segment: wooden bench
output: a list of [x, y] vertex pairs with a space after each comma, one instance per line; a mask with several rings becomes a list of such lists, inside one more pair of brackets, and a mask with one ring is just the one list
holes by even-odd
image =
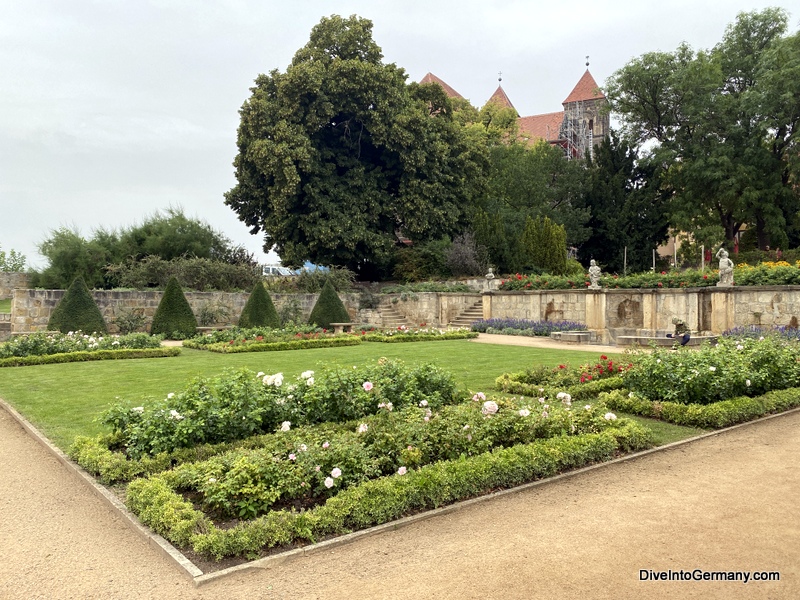
[[[657, 337], [653, 336], [637, 335], [639, 336], [616, 336], [616, 346], [648, 346], [652, 343], [659, 347], [671, 347], [676, 344], [680, 345], [681, 338], [668, 338], [664, 336]], [[712, 344], [716, 344], [719, 336], [696, 336], [692, 335], [686, 345], [689, 346], [700, 346], [707, 342]]]
[[356, 323], [349, 322], [347, 323], [332, 323], [330, 324], [333, 329], [335, 335], [336, 334], [346, 332], [352, 332], [353, 327]]

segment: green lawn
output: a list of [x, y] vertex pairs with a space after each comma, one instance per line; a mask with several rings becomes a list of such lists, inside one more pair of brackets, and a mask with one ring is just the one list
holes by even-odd
[[[183, 348], [181, 356], [172, 358], [121, 360], [20, 367], [0, 368], [0, 395], [40, 429], [60, 448], [66, 449], [77, 435], [93, 435], [104, 430], [94, 418], [118, 398], [136, 402], [149, 397], [162, 398], [170, 392], [179, 391], [192, 377], [213, 375], [231, 367], [246, 367], [267, 373], [281, 372], [291, 378], [308, 369], [318, 369], [324, 365], [356, 365], [382, 357], [400, 358], [409, 364], [431, 362], [453, 373], [465, 393], [483, 392], [493, 394], [495, 378], [505, 372], [522, 370], [534, 364], [556, 365], [567, 362], [575, 366], [598, 359], [600, 353], [592, 351], [559, 350], [484, 344], [458, 340], [447, 341], [388, 344], [380, 343], [365, 343], [359, 346], [262, 353], [220, 354]], [[696, 434], [698, 430], [668, 426], [658, 437], [671, 441]]]
[[11, 311], [11, 307], [12, 299], [8, 298], [10, 299], [0, 299], [0, 313], [10, 313]]

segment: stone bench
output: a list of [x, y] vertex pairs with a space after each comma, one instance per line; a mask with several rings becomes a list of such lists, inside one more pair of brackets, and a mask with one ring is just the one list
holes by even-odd
[[333, 329], [334, 334], [346, 332], [352, 332], [353, 327], [357, 323], [348, 322], [346, 323], [329, 323]]
[[[648, 346], [652, 343], [659, 347], [671, 347], [676, 344], [680, 344], [680, 338], [668, 338], [664, 336], [657, 337], [651, 336], [637, 335], [639, 336], [616, 336], [616, 346]], [[719, 336], [696, 336], [692, 335], [686, 346], [700, 346], [709, 341], [712, 345], [717, 343]]]
[[562, 331], [558, 332], [553, 332], [550, 334], [550, 338], [561, 342], [579, 344], [590, 344], [593, 340], [593, 336], [591, 331]]

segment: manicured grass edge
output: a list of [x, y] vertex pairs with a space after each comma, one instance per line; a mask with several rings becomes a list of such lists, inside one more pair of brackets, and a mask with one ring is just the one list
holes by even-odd
[[409, 513], [432, 509], [461, 500], [555, 475], [560, 472], [611, 459], [616, 453], [640, 450], [652, 446], [649, 430], [629, 420], [620, 420], [617, 425], [601, 433], [570, 437], [560, 437], [512, 447], [454, 461], [443, 461], [412, 470], [405, 475], [394, 475], [370, 481], [342, 492], [322, 505], [304, 512], [276, 511], [229, 529], [220, 529], [175, 491], [176, 477], [169, 471], [153, 477], [135, 480], [128, 485], [126, 504], [149, 527], [179, 546], [190, 546], [198, 553], [218, 559], [237, 555], [254, 556], [264, 549], [304, 541], [314, 541], [322, 536], [342, 534], [395, 520]]
[[172, 357], [180, 354], [180, 347], [164, 347], [160, 348], [130, 349], [111, 350], [83, 351], [45, 355], [36, 355], [21, 357], [11, 357], [0, 359], [0, 367], [11, 367], [66, 363], [107, 360]]
[[695, 427], [717, 429], [744, 422], [772, 413], [782, 412], [800, 406], [800, 387], [781, 390], [775, 390], [758, 397], [739, 397], [705, 405], [653, 401], [630, 396], [627, 390], [617, 390], [602, 394], [600, 398], [611, 410], [663, 420], [674, 424]]
[[185, 340], [182, 346], [195, 349], [221, 353], [263, 352], [270, 351], [298, 350], [314, 348], [320, 348], [358, 345], [362, 342], [360, 338], [347, 336], [336, 338], [295, 340], [278, 342], [250, 343], [243, 345], [232, 345], [224, 342], [212, 344], [200, 344], [191, 340]]

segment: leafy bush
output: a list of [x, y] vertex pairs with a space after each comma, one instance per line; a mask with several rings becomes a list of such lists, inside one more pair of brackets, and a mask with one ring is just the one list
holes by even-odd
[[435, 292], [446, 293], [474, 293], [476, 290], [464, 283], [453, 283], [429, 281], [423, 281], [421, 282], [410, 283], [399, 285], [390, 285], [382, 287], [380, 291], [381, 294], [404, 294], [409, 295], [419, 293]]
[[569, 331], [584, 331], [589, 330], [585, 324], [571, 321], [541, 321], [522, 319], [509, 319], [493, 318], [476, 321], [471, 325], [472, 331], [488, 333], [500, 333], [508, 335], [543, 336], [549, 336], [552, 332]]
[[74, 352], [88, 352], [106, 350], [159, 348], [161, 339], [157, 337], [153, 337], [143, 333], [137, 333], [120, 336], [99, 336], [84, 334], [78, 330], [67, 334], [43, 332], [14, 336], [10, 341], [0, 344], [0, 358], [56, 354]]
[[167, 259], [151, 255], [136, 260], [132, 259], [124, 263], [112, 265], [107, 269], [109, 276], [113, 278], [116, 286], [138, 289], [164, 288], [172, 277], [176, 278], [183, 287], [194, 290], [205, 291], [216, 290], [229, 292], [252, 288], [260, 279], [258, 267], [245, 263], [232, 264], [222, 260], [204, 257], [188, 257], [184, 256]]
[[129, 334], [144, 328], [146, 321], [146, 317], [142, 308], [134, 308], [130, 309], [121, 309], [118, 313], [114, 320], [121, 334]]
[[432, 365], [423, 365], [408, 369], [399, 361], [382, 360], [376, 364], [356, 369], [327, 370], [315, 378], [313, 371], [305, 372], [292, 383], [284, 384], [283, 374], [257, 375], [248, 370], [228, 371], [219, 377], [195, 379], [184, 391], [170, 395], [164, 400], [132, 407], [124, 403], [116, 403], [103, 414], [103, 422], [110, 426], [130, 456], [136, 457], [209, 443], [224, 442], [274, 430], [283, 422], [297, 424], [343, 421], [367, 416], [381, 410], [379, 404], [390, 404], [398, 409], [408, 405], [415, 405], [424, 400], [434, 407], [456, 401], [456, 387], [451, 375]]
[[440, 341], [462, 339], [471, 339], [477, 337], [477, 333], [466, 330], [441, 330], [430, 328], [421, 328], [419, 329], [413, 329], [391, 330], [370, 333], [362, 332], [361, 337], [364, 341], [390, 343], [433, 341]]
[[296, 339], [307, 339], [311, 336], [319, 337], [315, 334], [322, 334], [322, 329], [318, 328], [313, 325], [294, 325], [278, 329], [267, 327], [252, 327], [248, 328], [234, 327], [209, 332], [198, 335], [185, 342], [190, 342], [190, 347], [200, 347], [224, 343], [243, 344], [255, 342], [263, 342], [286, 341]]
[[393, 272], [394, 278], [404, 282], [424, 280], [434, 278], [448, 277], [452, 274], [448, 266], [447, 256], [451, 248], [450, 238], [443, 238], [438, 240], [434, 240], [399, 249], [396, 254], [396, 262]]
[[467, 276], [477, 276], [484, 275], [489, 267], [489, 256], [488, 249], [484, 246], [477, 244], [474, 234], [466, 232], [454, 239], [452, 244], [445, 254], [445, 263], [450, 272], [456, 277]]
[[344, 336], [340, 335], [335, 337], [331, 335], [323, 337], [297, 338], [284, 341], [277, 341], [269, 342], [254, 340], [243, 343], [230, 342], [226, 344], [219, 344], [199, 346], [184, 342], [184, 346], [208, 350], [212, 352], [225, 353], [260, 352], [299, 350], [314, 348], [325, 348], [360, 345], [361, 339], [350, 335]]
[[721, 337], [717, 346], [707, 346], [695, 351], [684, 350], [654, 349], [650, 352], [641, 351], [630, 355], [634, 366], [624, 374], [625, 385], [639, 396], [649, 400], [668, 401], [689, 404], [708, 404], [740, 396], [757, 396], [772, 390], [796, 387], [800, 381], [800, 344], [772, 337], [762, 339]]
[[52, 312], [47, 326], [49, 330], [65, 333], [81, 330], [88, 332], [103, 333], [107, 332], [107, 327], [100, 311], [83, 279], [79, 277], [74, 280]]
[[243, 328], [262, 327], [269, 327], [278, 328], [280, 324], [278, 315], [274, 305], [262, 282], [258, 282], [254, 287], [244, 307], [238, 323], [239, 327]]
[[0, 272], [20, 272], [24, 270], [26, 259], [24, 255], [12, 249], [7, 253], [0, 247]]
[[625, 390], [618, 390], [601, 395], [601, 399], [613, 410], [658, 419], [679, 425], [704, 428], [721, 428], [752, 420], [771, 413], [782, 412], [800, 406], [800, 389], [792, 388], [784, 390], [776, 390], [757, 397], [748, 397], [742, 396], [707, 404], [690, 404], [666, 401], [652, 401]]
[[331, 329], [331, 323], [340, 322], [350, 322], [350, 316], [330, 281], [327, 281], [323, 287], [309, 317], [309, 322], [321, 327]]
[[197, 320], [176, 278], [172, 277], [169, 281], [155, 313], [151, 327], [151, 334], [156, 335], [163, 335], [169, 339], [182, 339], [189, 338], [195, 335], [197, 327]]
[[180, 348], [174, 347], [170, 348], [154, 348], [113, 350], [81, 351], [44, 355], [35, 355], [19, 357], [0, 358], [0, 367], [10, 367], [25, 366], [106, 360], [146, 358], [156, 358], [176, 356], [180, 354]]
[[390, 521], [410, 512], [434, 508], [496, 489], [510, 487], [556, 474], [561, 471], [608, 459], [616, 452], [645, 448], [651, 443], [646, 430], [631, 422], [617, 422], [600, 433], [543, 440], [453, 461], [442, 461], [349, 487], [320, 505], [302, 512], [275, 510], [264, 516], [227, 529], [219, 529], [173, 490], [181, 483], [177, 474], [165, 473], [156, 477], [133, 481], [127, 489], [127, 505], [147, 525], [177, 544], [191, 545], [196, 552], [219, 559], [226, 556], [256, 555], [264, 549], [346, 532]]
[[329, 269], [316, 268], [312, 269], [304, 269], [294, 276], [269, 277], [264, 280], [264, 284], [267, 290], [274, 293], [319, 293], [329, 280], [337, 292], [346, 292], [352, 289], [355, 278], [355, 274], [347, 268], [334, 267]]

